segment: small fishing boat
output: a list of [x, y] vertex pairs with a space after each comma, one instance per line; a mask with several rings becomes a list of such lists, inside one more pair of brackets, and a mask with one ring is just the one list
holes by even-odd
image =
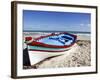
[[75, 35], [64, 32], [62, 33], [52, 33], [48, 35], [44, 36], [40, 36], [40, 37], [34, 39], [31, 37], [27, 37], [25, 38], [25, 42], [28, 46], [28, 50], [33, 51], [38, 51], [53, 52], [62, 52], [68, 50], [71, 46], [75, 44], [77, 36]]

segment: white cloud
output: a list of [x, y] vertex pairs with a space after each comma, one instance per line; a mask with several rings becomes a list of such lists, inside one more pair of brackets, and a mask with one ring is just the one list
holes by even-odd
[[83, 27], [84, 26], [86, 25], [82, 23], [80, 24], [79, 25]]

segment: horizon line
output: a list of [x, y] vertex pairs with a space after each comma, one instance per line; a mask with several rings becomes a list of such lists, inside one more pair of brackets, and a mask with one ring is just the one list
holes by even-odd
[[47, 31], [43, 30], [45, 31], [35, 30], [23, 30], [23, 32], [69, 32], [76, 33], [74, 32], [83, 33], [92, 33], [87, 31], [86, 32], [84, 31]]

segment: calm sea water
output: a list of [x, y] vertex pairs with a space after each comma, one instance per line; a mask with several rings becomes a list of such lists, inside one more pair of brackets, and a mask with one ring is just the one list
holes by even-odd
[[[54, 33], [64, 32], [65, 31], [58, 31], [54, 32], [56, 31], [51, 32], [45, 31], [37, 32], [39, 31], [23, 31], [24, 35], [45, 35], [49, 34]], [[65, 32], [69, 33], [77, 35], [83, 35], [90, 36], [91, 34], [91, 32], [85, 32], [73, 31], [67, 31]]]
[[79, 33], [90, 34], [92, 32], [87, 32], [75, 31], [36, 31], [32, 30], [34, 31], [30, 30], [25, 30], [22, 32], [45, 32], [49, 33], [54, 32], [64, 32], [75, 33]]

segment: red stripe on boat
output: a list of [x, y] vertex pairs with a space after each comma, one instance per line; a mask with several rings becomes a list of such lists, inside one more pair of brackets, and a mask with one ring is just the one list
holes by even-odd
[[[66, 48], [70, 47], [75, 44], [75, 42], [70, 45], [59, 46], [57, 45], [51, 45], [39, 42], [36, 41], [38, 40], [46, 37], [59, 35], [62, 34], [68, 34], [74, 37], [76, 41], [77, 36], [72, 34], [70, 34], [66, 32], [61, 32], [63, 33], [55, 34], [53, 33], [45, 36], [41, 36], [37, 38], [34, 39], [35, 40], [30, 43], [27, 43], [27, 45], [35, 46], [39, 46], [51, 48]], [[29, 41], [30, 40], [33, 38], [31, 37], [32, 38], [29, 37]], [[26, 39], [27, 38], [28, 38], [27, 36]], [[27, 40], [28, 40], [28, 39], [27, 39]]]
[[34, 41], [32, 43], [28, 43], [28, 45], [35, 46], [39, 46], [51, 48], [66, 48], [70, 47], [76, 43], [74, 43], [68, 46], [64, 45], [66, 46], [63, 46], [51, 45], [46, 44]]

